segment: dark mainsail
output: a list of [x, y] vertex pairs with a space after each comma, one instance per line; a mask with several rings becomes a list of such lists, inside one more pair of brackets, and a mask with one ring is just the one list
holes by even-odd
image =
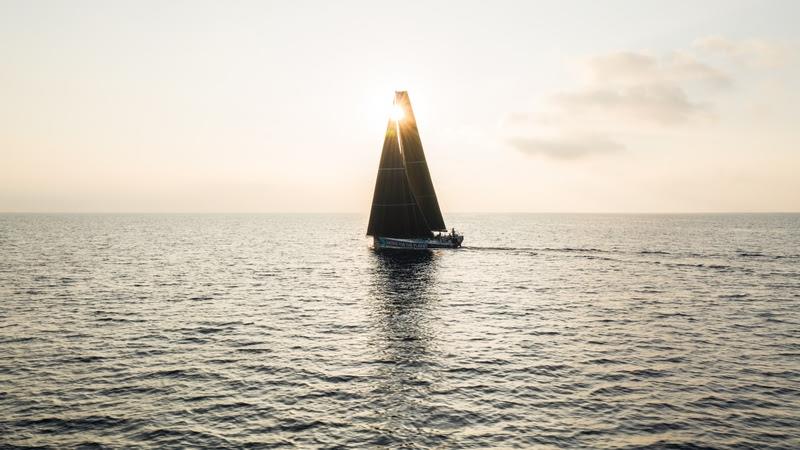
[[419, 207], [411, 190], [399, 144], [397, 120], [390, 119], [388, 124], [377, 177], [367, 232], [368, 236], [376, 236], [403, 238], [432, 238], [432, 233]]
[[407, 91], [401, 91], [395, 93], [395, 104], [401, 106], [404, 115], [403, 119], [398, 121], [401, 149], [411, 190], [421, 210], [430, 229], [436, 231], [447, 231], [438, 202], [425, 156], [416, 122]]

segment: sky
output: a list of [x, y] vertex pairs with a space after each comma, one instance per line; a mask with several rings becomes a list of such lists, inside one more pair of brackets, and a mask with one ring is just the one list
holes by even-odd
[[800, 212], [800, 1], [455, 1], [451, 2], [307, 1], [0, 1], [0, 212], [369, 212], [385, 127], [395, 90], [408, 90], [443, 212]]

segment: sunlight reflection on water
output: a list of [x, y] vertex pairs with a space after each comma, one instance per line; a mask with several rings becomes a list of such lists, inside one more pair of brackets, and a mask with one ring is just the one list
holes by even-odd
[[800, 215], [621, 216], [601, 215], [458, 215], [447, 219], [466, 234], [465, 249], [408, 255], [377, 253], [366, 248], [363, 217], [343, 215], [0, 215], [0, 444], [62, 447], [79, 445], [227, 447], [292, 445], [304, 448], [349, 445], [405, 447], [611, 447], [712, 445], [775, 448], [798, 447], [800, 324]]

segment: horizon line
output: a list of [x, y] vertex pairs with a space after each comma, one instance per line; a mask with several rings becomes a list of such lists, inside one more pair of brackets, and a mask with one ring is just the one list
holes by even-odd
[[[242, 211], [125, 211], [0, 211], [0, 214], [9, 215], [57, 215], [132, 215], [136, 214], [145, 215], [263, 215], [269, 214], [280, 215], [326, 214], [331, 215], [368, 215], [368, 213], [348, 211]], [[443, 214], [495, 214], [499, 215], [530, 214], [540, 214], [555, 215], [559, 214], [588, 215], [711, 215], [716, 214], [721, 215], [744, 214], [800, 214], [800, 210], [796, 211], [668, 211], [664, 212], [644, 211], [623, 212], [617, 211], [598, 212], [576, 211], [456, 211]]]

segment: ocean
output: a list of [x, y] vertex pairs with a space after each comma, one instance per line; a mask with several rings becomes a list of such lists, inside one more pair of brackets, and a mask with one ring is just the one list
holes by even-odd
[[365, 215], [72, 215], [0, 214], [0, 448], [101, 448], [384, 448], [800, 448], [800, 214], [643, 215], [477, 214], [447, 215], [447, 224], [466, 234], [464, 248], [412, 255], [376, 255], [365, 235]]

